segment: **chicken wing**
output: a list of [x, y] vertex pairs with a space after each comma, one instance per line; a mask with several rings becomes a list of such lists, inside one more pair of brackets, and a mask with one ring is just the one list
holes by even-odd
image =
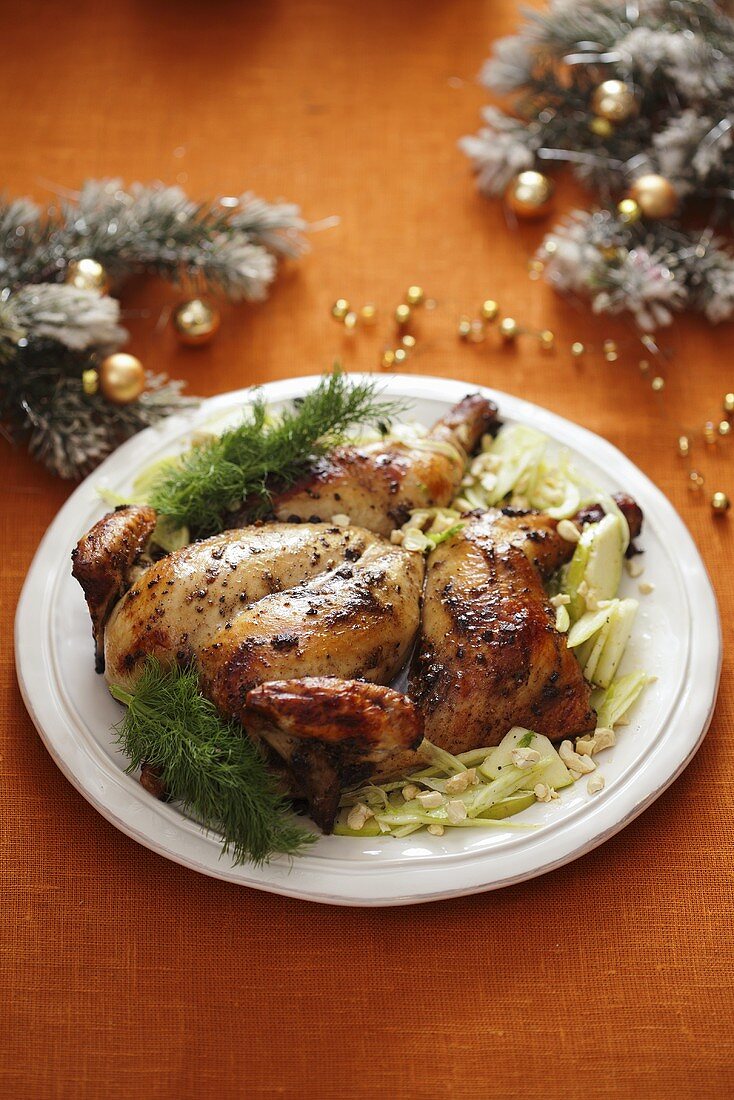
[[155, 510], [146, 506], [126, 506], [108, 514], [88, 531], [72, 552], [72, 573], [82, 586], [92, 621], [92, 630], [95, 647], [95, 663], [98, 672], [104, 669], [103, 642], [105, 625], [116, 602], [129, 586], [134, 566], [155, 528], [157, 516]]
[[468, 395], [433, 426], [427, 440], [448, 444], [449, 448], [410, 447], [398, 442], [380, 442], [358, 447], [345, 446], [336, 449], [321, 459], [294, 485], [274, 497], [275, 515], [282, 520], [331, 520], [335, 515], [347, 514], [352, 522], [385, 536], [405, 522], [413, 509], [448, 505], [460, 485], [469, 455], [485, 433], [495, 433], [500, 427], [496, 406], [480, 394]]
[[387, 687], [352, 680], [313, 677], [264, 683], [247, 694], [246, 726], [250, 735], [263, 740], [287, 766], [293, 795], [307, 799], [312, 817], [324, 832], [330, 832], [337, 812], [342, 789], [358, 785], [373, 772], [377, 764], [385, 765], [395, 754], [417, 748], [423, 737], [423, 722], [419, 711], [407, 697]]

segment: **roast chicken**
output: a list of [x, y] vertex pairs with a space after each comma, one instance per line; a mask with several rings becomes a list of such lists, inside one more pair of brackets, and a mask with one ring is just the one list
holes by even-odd
[[[574, 544], [558, 536], [556, 521], [542, 514], [497, 510], [467, 516], [464, 527], [424, 558], [385, 539], [413, 508], [449, 504], [462, 479], [468, 457], [484, 433], [498, 427], [496, 407], [481, 397], [468, 397], [434, 426], [432, 436], [451, 446], [413, 450], [398, 443], [338, 449], [307, 472], [301, 482], [274, 500], [279, 521], [230, 529], [152, 562], [141, 558], [157, 518], [152, 508], [129, 506], [107, 516], [79, 541], [72, 571], [84, 589], [92, 619], [98, 667], [114, 685], [134, 686], [147, 658], [198, 668], [201, 687], [223, 716], [237, 720], [260, 745], [292, 794], [306, 799], [316, 821], [329, 832], [344, 785], [401, 774], [421, 764], [418, 748], [423, 736], [454, 753], [498, 743], [512, 725], [524, 725], [557, 740], [582, 734], [595, 726], [588, 685], [556, 624], [543, 582], [572, 556]], [[639, 532], [642, 514], [630, 498], [618, 498], [634, 538]], [[409, 662], [408, 695], [388, 687]], [[592, 509], [576, 517], [580, 524], [600, 518]], [[347, 526], [328, 522], [341, 512], [351, 519]]]
[[[425, 444], [411, 447], [399, 442], [378, 442], [360, 447], [339, 447], [321, 459], [295, 484], [274, 498], [275, 515], [281, 520], [329, 520], [338, 515], [347, 515], [351, 522], [386, 536], [406, 522], [412, 510], [447, 506], [455, 496], [465, 472], [468, 456], [474, 451], [484, 434], [496, 434], [500, 426], [497, 407], [479, 394], [468, 395], [433, 426]], [[431, 440], [448, 446], [432, 450]]]

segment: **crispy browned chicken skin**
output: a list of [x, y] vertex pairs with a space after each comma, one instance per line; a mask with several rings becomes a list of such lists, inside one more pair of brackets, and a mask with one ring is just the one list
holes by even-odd
[[395, 754], [417, 748], [423, 737], [422, 715], [407, 697], [387, 687], [358, 681], [315, 677], [308, 678], [269, 682], [250, 691], [247, 697], [246, 726], [251, 735], [266, 742], [287, 765], [293, 785], [292, 793], [307, 798], [314, 821], [326, 832], [331, 831], [338, 808], [341, 790], [358, 784], [369, 777], [377, 764], [383, 764]]
[[126, 506], [107, 514], [84, 535], [72, 552], [72, 573], [82, 586], [91, 617], [97, 672], [104, 669], [103, 649], [105, 626], [115, 604], [129, 587], [132, 570], [155, 527], [157, 515], [154, 509], [146, 506]]
[[[572, 557], [574, 545], [556, 534], [556, 520], [535, 513], [517, 514], [508, 509], [471, 517], [464, 528], [428, 556], [420, 639], [411, 667], [409, 694], [423, 715], [427, 739], [453, 753], [496, 744], [513, 725], [525, 726], [557, 740], [578, 735], [595, 727], [595, 715], [590, 705], [590, 689], [572, 652], [567, 648], [566, 637], [555, 629], [555, 611], [549, 603], [541, 582]], [[400, 758], [393, 757], [377, 770], [380, 777], [418, 766], [420, 759], [409, 753]]]
[[248, 690], [266, 681], [313, 675], [334, 676], [389, 682], [407, 659], [419, 624], [419, 602], [424, 570], [423, 557], [410, 553], [361, 528], [314, 524], [293, 525], [274, 523], [225, 532], [170, 554], [144, 571], [114, 609], [104, 635], [107, 680], [128, 687], [135, 683], [148, 656], [167, 664], [197, 664], [203, 689], [224, 715], [241, 719]]
[[485, 433], [495, 433], [500, 425], [496, 406], [480, 394], [468, 395], [433, 426], [428, 437], [451, 445], [451, 454], [428, 448], [412, 448], [396, 442], [379, 442], [362, 446], [343, 446], [323, 457], [297, 483], [274, 498], [275, 515], [282, 520], [329, 520], [341, 514], [349, 516], [351, 522], [383, 535], [402, 525], [414, 509], [448, 505], [457, 491], [465, 471], [467, 459]]

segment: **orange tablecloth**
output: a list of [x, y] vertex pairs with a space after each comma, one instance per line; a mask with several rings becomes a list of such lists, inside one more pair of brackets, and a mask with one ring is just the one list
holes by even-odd
[[[705, 745], [682, 778], [643, 816], [599, 850], [550, 876], [496, 893], [417, 908], [375, 911], [331, 909], [262, 894], [201, 877], [152, 854], [116, 831], [61, 777], [35, 734], [15, 684], [11, 637], [17, 594], [40, 537], [71, 489], [2, 443], [3, 503], [1, 766], [3, 796], [0, 1092], [18, 1098], [490, 1096], [507, 1097], [723, 1097], [734, 1081], [732, 927], [733, 702], [728, 658], [717, 713]], [[508, 232], [500, 208], [479, 199], [455, 139], [475, 128], [483, 93], [472, 81], [493, 37], [510, 31], [517, 17], [509, 0], [373, 0], [364, 6], [328, 0], [195, 3], [78, 0], [68, 6], [29, 0], [6, 8], [3, 24], [3, 187], [41, 197], [93, 175], [180, 182], [196, 196], [254, 190], [299, 201], [310, 220], [338, 213], [341, 225], [314, 236], [312, 255], [286, 270], [266, 305], [226, 310], [219, 338], [205, 351], [184, 351], [154, 326], [171, 290], [140, 283], [125, 290], [135, 350], [149, 365], [186, 378], [201, 395], [323, 368], [339, 355], [349, 367], [373, 369], [389, 323], [348, 343], [328, 315], [334, 297], [377, 301], [386, 315], [410, 282], [420, 281], [441, 305], [421, 320], [422, 346], [407, 369], [493, 385], [547, 406], [604, 435], [630, 455], [672, 499], [691, 528], [717, 587], [728, 642], [734, 605], [732, 519], [714, 522], [704, 496], [689, 493], [674, 445], [678, 422], [700, 426], [734, 385], [731, 330], [688, 320], [664, 339], [675, 351], [661, 410], [640, 375], [627, 327], [593, 319], [527, 278], [526, 258], [542, 229]], [[455, 319], [490, 294], [529, 327], [555, 329], [561, 346], [613, 336], [629, 343], [615, 366], [592, 354], [577, 364], [564, 350], [545, 355], [530, 338], [509, 351], [458, 344]], [[734, 489], [733, 443], [706, 457], [707, 489]]]

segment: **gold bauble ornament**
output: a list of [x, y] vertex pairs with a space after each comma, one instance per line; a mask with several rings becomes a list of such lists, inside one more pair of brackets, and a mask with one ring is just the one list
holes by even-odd
[[544, 350], [549, 350], [553, 349], [555, 342], [555, 335], [552, 330], [547, 329], [539, 332], [539, 338], [541, 346]]
[[403, 303], [396, 307], [395, 314], [395, 320], [400, 327], [406, 326], [411, 320], [412, 313], [410, 305]]
[[726, 493], [719, 491], [713, 493], [711, 500], [711, 505], [712, 509], [716, 515], [723, 515], [730, 509], [730, 501]]
[[414, 348], [416, 344], [416, 338], [411, 334], [404, 334], [401, 338], [401, 343], [405, 349], [410, 350]]
[[627, 197], [633, 199], [638, 205], [644, 216], [653, 220], [662, 219], [672, 216], [676, 211], [678, 204], [678, 195], [675, 189], [668, 179], [661, 175], [652, 173], [641, 176], [633, 182]]
[[[632, 198], [624, 198], [617, 205], [617, 210], [620, 220], [626, 224], [632, 224], [639, 220], [642, 215], [642, 211], [636, 200]], [[616, 255], [616, 248], [614, 252]]]
[[718, 425], [718, 432], [720, 436], [725, 437], [731, 434], [731, 424], [729, 420], [721, 420]]
[[637, 109], [637, 102], [633, 89], [627, 84], [619, 80], [612, 79], [605, 81], [595, 89], [591, 102], [592, 110], [597, 117], [612, 123], [624, 122], [635, 114]]
[[79, 290], [95, 291], [102, 295], [106, 294], [109, 287], [106, 273], [102, 264], [91, 258], [83, 258], [77, 261], [73, 261], [68, 264], [65, 276], [65, 283]]
[[406, 299], [405, 299], [408, 304], [413, 306], [422, 304], [425, 296], [423, 288], [417, 285], [413, 285], [407, 288]]
[[381, 360], [381, 367], [390, 369], [395, 364], [395, 351], [388, 349], [382, 353]]
[[497, 318], [499, 311], [499, 307], [496, 301], [491, 299], [487, 299], [482, 303], [481, 310], [481, 315], [483, 319], [489, 322], [493, 322]]
[[172, 316], [172, 323], [177, 336], [180, 342], [189, 346], [197, 346], [209, 342], [218, 330], [220, 323], [220, 314], [217, 308], [205, 299], [199, 298], [194, 298], [179, 304], [175, 309]]
[[85, 395], [92, 396], [98, 392], [99, 386], [99, 377], [98, 372], [91, 368], [83, 371], [82, 376], [82, 388]]
[[368, 325], [372, 325], [376, 323], [377, 319], [377, 308], [375, 304], [371, 303], [367, 303], [360, 308], [360, 318], [363, 324]]
[[113, 404], [124, 405], [132, 403], [138, 398], [145, 388], [145, 371], [139, 359], [129, 353], [117, 352], [105, 358], [99, 366], [99, 386], [104, 397]]
[[358, 316], [356, 312], [350, 309], [343, 318], [343, 324], [347, 334], [352, 334], [356, 329], [358, 320]]
[[571, 355], [577, 358], [583, 355], [585, 351], [585, 347], [583, 343], [579, 341], [574, 341], [571, 346]]
[[398, 365], [405, 363], [408, 353], [406, 349], [401, 347], [394, 350], [394, 363]]
[[535, 170], [528, 170], [519, 173], [509, 185], [505, 194], [505, 200], [509, 208], [521, 219], [529, 220], [544, 216], [550, 209], [554, 188], [553, 184], [549, 178], [542, 173]]
[[734, 412], [734, 393], [726, 393], [722, 399], [722, 403], [723, 409], [725, 413], [730, 414]]
[[690, 450], [690, 439], [685, 435], [679, 436], [677, 445], [678, 449], [678, 454], [682, 457], [688, 457]]
[[590, 131], [597, 136], [603, 138], [607, 138], [611, 137], [614, 131], [613, 125], [607, 119], [600, 117], [593, 117], [589, 124]]

